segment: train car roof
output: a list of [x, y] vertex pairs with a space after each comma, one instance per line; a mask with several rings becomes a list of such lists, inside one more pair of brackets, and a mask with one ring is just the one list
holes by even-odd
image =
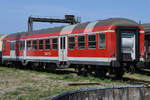
[[90, 28], [102, 26], [109, 26], [116, 25], [121, 26], [125, 25], [134, 26], [139, 26], [139, 24], [132, 20], [125, 18], [111, 18], [103, 20], [99, 20], [92, 22], [88, 22], [79, 24], [71, 25], [64, 26], [51, 28], [46, 29], [36, 30], [32, 32], [23, 32], [13, 33], [7, 36], [6, 38], [11, 37], [18, 37], [31, 35], [40, 34], [54, 33], [59, 32], [63, 32], [72, 30], [76, 30]]
[[0, 41], [1, 41], [10, 34], [0, 34]]

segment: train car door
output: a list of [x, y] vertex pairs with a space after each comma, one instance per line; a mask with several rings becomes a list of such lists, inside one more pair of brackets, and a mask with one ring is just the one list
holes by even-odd
[[16, 42], [15, 41], [11, 41], [10, 44], [10, 58], [13, 58], [11, 59], [16, 58], [15, 48], [15, 44]]
[[122, 46], [121, 50], [124, 55], [124, 56], [128, 56], [130, 54], [132, 60], [135, 60], [135, 34], [132, 32], [127, 33], [129, 32], [122, 32], [121, 37], [121, 46], [122, 44], [121, 48]]
[[60, 36], [59, 39], [59, 61], [67, 61], [67, 36]]

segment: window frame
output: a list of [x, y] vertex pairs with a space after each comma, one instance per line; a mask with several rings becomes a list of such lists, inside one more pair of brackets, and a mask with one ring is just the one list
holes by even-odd
[[[44, 50], [44, 40], [43, 39], [39, 39], [38, 42], [38, 48], [40, 51]], [[42, 45], [42, 49], [40, 49], [40, 44], [41, 46], [40, 41], [42, 40], [43, 41]]]
[[22, 47], [23, 45], [22, 50], [25, 50], [25, 42], [27, 41], [23, 40], [22, 41], [22, 45], [23, 43]]
[[[15, 52], [16, 46], [16, 41], [10, 41], [10, 51], [14, 50]], [[12, 42], [14, 46], [13, 45], [13, 50], [12, 47]]]
[[[45, 50], [50, 50], [51, 48], [51, 42], [50, 38], [46, 38], [45, 41]], [[46, 44], [46, 40], [49, 40], [49, 49], [46, 48], [48, 44]]]
[[4, 41], [3, 44], [3, 49], [5, 52], [6, 48], [6, 41]]
[[[31, 44], [31, 40], [27, 40], [26, 43], [27, 41], [26, 48], [27, 46], [27, 51], [31, 51], [32, 47]], [[28, 43], [29, 41], [30, 43], [30, 48], [29, 50]]]
[[[52, 40], [52, 50], [59, 50], [58, 49], [58, 37], [53, 37]], [[53, 43], [54, 45], [53, 40], [53, 39], [57, 39], [57, 42], [54, 44], [57, 44], [57, 48], [55, 49], [53, 47]]]
[[[77, 41], [78, 41], [77, 44], [78, 46], [76, 47], [80, 50], [84, 50], [86, 47], [86, 35], [79, 35], [77, 35]], [[83, 36], [84, 38], [84, 48], [79, 48], [79, 43], [78, 39], [79, 39], [80, 36], [82, 37]]]
[[[88, 34], [87, 39], [87, 43], [88, 41], [87, 46], [88, 44], [88, 49], [95, 49], [97, 48], [97, 35], [95, 34]], [[95, 44], [96, 42], [95, 48], [90, 48], [92, 47], [89, 48], [89, 42], [93, 42], [94, 41], [89, 41], [89, 36], [93, 36], [91, 35], [95, 35]]]
[[19, 41], [19, 50], [22, 51], [23, 49], [23, 41]]
[[[32, 40], [32, 50], [35, 51], [38, 49], [37, 42], [38, 44], [37, 40]], [[34, 41], [36, 41], [35, 45], [34, 42]], [[36, 49], [33, 47], [36, 46]]]
[[71, 40], [69, 38], [74, 38], [74, 42], [71, 42], [73, 44], [74, 43], [74, 48], [73, 49], [71, 48], [70, 47], [70, 41], [68, 41], [68, 45], [69, 50], [74, 50], [76, 47], [76, 37], [74, 36], [69, 36], [68, 35], [68, 40]]
[[[98, 45], [99, 43], [98, 48], [101, 49], [106, 49], [106, 33], [99, 33], [98, 40]], [[103, 47], [99, 47], [101, 46], [100, 39], [100, 35], [103, 35], [101, 34], [105, 35], [105, 47], [101, 48]]]

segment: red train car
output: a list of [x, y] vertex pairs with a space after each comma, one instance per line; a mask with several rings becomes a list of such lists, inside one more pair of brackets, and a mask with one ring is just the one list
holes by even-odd
[[122, 18], [112, 18], [104, 20], [100, 20], [93, 22], [89, 22], [81, 24], [70, 25], [66, 26], [39, 30], [31, 32], [14, 33], [7, 36], [3, 41], [3, 63], [11, 62], [16, 63], [20, 62], [24, 65], [29, 64], [29, 63], [35, 66], [45, 65], [43, 66], [50, 70], [55, 65], [60, 68], [63, 67], [72, 67], [76, 68], [80, 72], [87, 73], [91, 73], [93, 72], [100, 76], [105, 76], [108, 71], [110, 74], [114, 74], [120, 77], [124, 74], [124, 68], [131, 66], [138, 66], [143, 64], [144, 52], [144, 30], [140, 25], [133, 21], [128, 19]]

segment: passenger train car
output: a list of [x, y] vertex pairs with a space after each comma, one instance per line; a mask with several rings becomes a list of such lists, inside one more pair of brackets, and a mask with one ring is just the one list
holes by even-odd
[[111, 19], [100, 20], [93, 22], [88, 22], [80, 24], [71, 25], [46, 29], [39, 30], [31, 32], [24, 32], [11, 34], [6, 37], [3, 41], [3, 63], [20, 63], [23, 65], [31, 64], [35, 67], [40, 67], [51, 70], [55, 68], [55, 67], [62, 68], [72, 67], [76, 69], [80, 73], [94, 73], [99, 76], [105, 76], [109, 71], [109, 74], [114, 74], [118, 77], [122, 77], [125, 68], [129, 66], [140, 66], [143, 64], [144, 52], [144, 31], [142, 27], [138, 24], [130, 19], [120, 18], [109, 18]]

